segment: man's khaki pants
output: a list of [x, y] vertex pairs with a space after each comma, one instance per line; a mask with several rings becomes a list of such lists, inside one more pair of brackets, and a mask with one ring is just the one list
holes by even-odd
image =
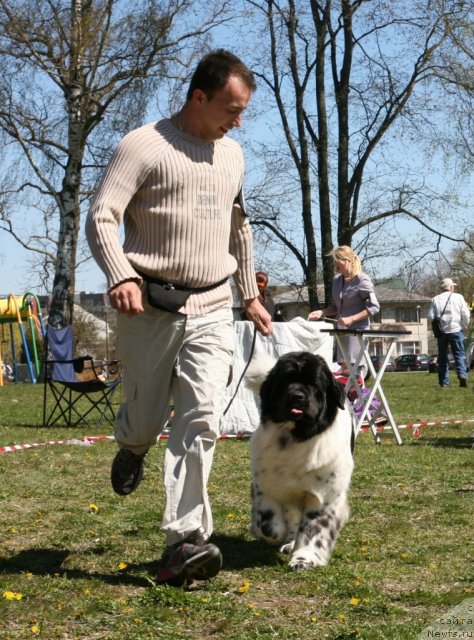
[[166, 544], [174, 544], [202, 526], [210, 536], [213, 529], [213, 523], [207, 488], [215, 445], [223, 410], [224, 396], [230, 375], [234, 348], [234, 333], [231, 309], [220, 309], [200, 316], [186, 316], [154, 310], [145, 303], [145, 312], [130, 318], [120, 313], [118, 321], [118, 356], [122, 361], [124, 372], [123, 386], [125, 399], [117, 415], [115, 437], [119, 446], [140, 455], [155, 443], [169, 415], [169, 407], [171, 400], [175, 410], [164, 460], [164, 479], [166, 502], [162, 525], [167, 537]]

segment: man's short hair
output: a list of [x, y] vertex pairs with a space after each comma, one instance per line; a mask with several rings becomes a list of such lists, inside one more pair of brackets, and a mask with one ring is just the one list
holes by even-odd
[[230, 52], [224, 49], [217, 49], [204, 56], [198, 64], [192, 77], [190, 83], [186, 98], [188, 102], [196, 89], [201, 89], [210, 101], [216, 92], [224, 88], [231, 76], [238, 77], [252, 92], [256, 90], [256, 85], [254, 75], [242, 61], [236, 56]]

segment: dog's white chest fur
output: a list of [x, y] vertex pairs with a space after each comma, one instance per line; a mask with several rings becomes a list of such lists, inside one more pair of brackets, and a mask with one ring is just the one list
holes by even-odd
[[339, 495], [347, 493], [353, 468], [353, 460], [350, 447], [352, 424], [348, 411], [339, 409], [337, 417], [332, 426], [321, 434], [303, 442], [296, 442], [291, 439], [291, 423], [260, 425], [253, 435], [251, 441], [252, 475], [264, 493], [277, 499], [293, 500], [300, 503], [307, 498], [313, 502], [315, 498], [322, 506], [336, 500]]
[[290, 566], [296, 570], [307, 569], [326, 564], [330, 557], [340, 530], [349, 516], [348, 495], [353, 467], [351, 444], [353, 435], [351, 415], [345, 407], [344, 391], [335, 380], [323, 359], [307, 352], [295, 352], [282, 356], [264, 380], [260, 389], [262, 421], [251, 438], [252, 490], [252, 534], [272, 544], [280, 545], [281, 550], [290, 554]]

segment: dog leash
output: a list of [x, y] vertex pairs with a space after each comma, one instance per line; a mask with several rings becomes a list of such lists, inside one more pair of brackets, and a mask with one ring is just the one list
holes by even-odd
[[246, 364], [239, 379], [234, 393], [223, 413], [223, 416], [225, 416], [229, 409], [236, 396], [239, 389], [240, 385], [249, 366], [253, 356], [255, 348], [256, 341], [257, 331], [256, 327], [254, 326], [252, 341], [249, 356]]
[[[237, 383], [236, 388], [232, 397], [228, 403], [222, 415], [225, 416], [229, 409], [236, 396], [242, 381], [253, 357], [256, 343], [257, 331], [256, 327], [254, 326], [252, 341], [249, 356], [247, 362]], [[268, 337], [272, 343], [276, 358], [279, 359], [279, 354], [276, 348], [275, 340], [273, 334], [271, 334]]]

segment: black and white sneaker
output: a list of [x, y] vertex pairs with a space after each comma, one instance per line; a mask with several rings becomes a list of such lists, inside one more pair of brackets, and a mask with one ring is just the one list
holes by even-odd
[[113, 460], [111, 471], [111, 483], [115, 492], [120, 495], [128, 495], [134, 491], [140, 483], [143, 477], [144, 458], [145, 458], [147, 451], [142, 454], [138, 455], [127, 449], [121, 448]]

